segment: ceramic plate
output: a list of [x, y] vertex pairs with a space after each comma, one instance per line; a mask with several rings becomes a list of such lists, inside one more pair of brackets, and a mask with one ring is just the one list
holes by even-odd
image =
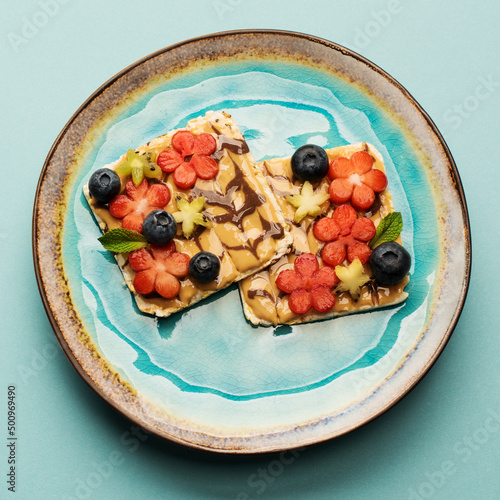
[[[470, 241], [467, 211], [458, 173], [446, 144], [430, 119], [402, 86], [371, 62], [336, 44], [307, 35], [276, 31], [242, 31], [213, 34], [167, 47], [126, 68], [95, 92], [70, 119], [51, 149], [41, 174], [34, 212], [34, 257], [41, 295], [58, 340], [77, 371], [99, 395], [127, 417], [149, 431], [182, 444], [215, 451], [244, 453], [283, 450], [343, 435], [378, 416], [404, 396], [428, 370], [445, 345], [457, 321], [465, 299], [470, 271]], [[208, 110], [226, 110], [240, 126], [256, 159], [289, 155], [306, 142], [331, 147], [364, 141], [372, 144], [383, 154], [395, 207], [404, 215], [403, 243], [413, 257], [408, 301], [393, 308], [292, 327], [254, 327], [245, 320], [236, 285], [181, 313], [162, 319], [140, 314], [112, 256], [96, 241], [100, 233], [81, 192], [92, 171], [115, 160], [130, 147], [134, 148], [174, 128], [180, 127]]]

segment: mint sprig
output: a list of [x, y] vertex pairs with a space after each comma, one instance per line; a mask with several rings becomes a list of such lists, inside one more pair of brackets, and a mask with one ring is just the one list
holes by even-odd
[[148, 243], [146, 237], [142, 234], [135, 231], [121, 228], [116, 228], [107, 232], [102, 236], [97, 239], [103, 246], [107, 250], [118, 253], [125, 253], [145, 247]]
[[375, 236], [370, 240], [369, 245], [372, 249], [385, 242], [395, 241], [403, 229], [403, 222], [401, 212], [391, 212], [382, 219], [377, 227]]

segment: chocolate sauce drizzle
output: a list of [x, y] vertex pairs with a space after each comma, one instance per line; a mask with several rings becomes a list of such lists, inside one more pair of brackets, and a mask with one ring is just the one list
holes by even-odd
[[266, 290], [259, 289], [255, 290], [251, 289], [252, 290], [248, 290], [247, 294], [250, 299], [254, 299], [256, 297], [264, 297], [270, 299], [273, 303], [275, 300], [271, 293], [270, 293]]
[[[216, 215], [207, 215], [211, 221], [217, 224], [231, 223], [237, 227], [241, 232], [245, 232], [243, 225], [244, 218], [254, 213], [258, 207], [263, 206], [267, 201], [265, 196], [255, 192], [246, 180], [243, 172], [237, 163], [233, 161], [235, 173], [234, 178], [226, 185], [226, 193], [222, 194], [209, 190], [205, 190], [195, 187], [192, 190], [194, 197], [204, 196], [207, 204], [223, 208], [227, 213]], [[224, 245], [231, 250], [249, 250], [257, 259], [257, 247], [266, 238], [278, 239], [284, 236], [284, 228], [280, 225], [265, 219], [258, 213], [263, 229], [261, 235], [252, 242], [235, 246]], [[249, 153], [249, 149], [246, 141], [219, 135], [219, 149], [211, 156], [219, 161], [224, 154], [224, 148], [237, 155]], [[236, 208], [234, 199], [238, 191], [244, 194], [244, 202], [240, 208]]]
[[[222, 135], [218, 135], [219, 144], [219, 148], [210, 156], [218, 162], [224, 155], [224, 148], [231, 152], [239, 155], [248, 153], [250, 151], [246, 141]], [[217, 130], [214, 126], [213, 129]]]

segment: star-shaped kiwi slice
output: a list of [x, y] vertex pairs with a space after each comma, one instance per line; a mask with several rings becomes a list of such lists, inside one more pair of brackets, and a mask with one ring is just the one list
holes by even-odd
[[315, 193], [312, 184], [307, 180], [303, 185], [300, 194], [295, 194], [286, 196], [285, 199], [297, 209], [295, 213], [294, 220], [295, 223], [300, 223], [307, 215], [315, 217], [322, 213], [321, 205], [330, 198], [328, 193]]
[[140, 153], [131, 149], [129, 149], [126, 154], [127, 160], [118, 166], [115, 171], [120, 175], [131, 176], [133, 182], [136, 187], [142, 182], [144, 178], [158, 178], [162, 177], [163, 173], [159, 166], [153, 161], [153, 153], [151, 152]]
[[200, 196], [194, 199], [191, 203], [179, 196], [176, 196], [176, 200], [179, 211], [175, 212], [172, 214], [177, 223], [181, 223], [184, 237], [189, 238], [192, 236], [196, 225], [200, 225], [206, 227], [211, 227], [211, 223], [208, 219], [207, 216], [201, 213], [204, 207], [205, 201], [204, 196]]

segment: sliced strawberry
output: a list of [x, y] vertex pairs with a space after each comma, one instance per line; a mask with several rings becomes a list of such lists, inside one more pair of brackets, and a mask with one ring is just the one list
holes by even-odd
[[348, 179], [342, 178], [335, 178], [331, 183], [329, 187], [329, 191], [330, 199], [333, 203], [337, 204], [341, 204], [347, 202], [351, 197], [353, 190], [353, 185]]
[[330, 198], [332, 202], [338, 204], [345, 203], [350, 200], [353, 206], [358, 210], [366, 210], [373, 204], [374, 198], [374, 191], [378, 192], [384, 189], [387, 183], [384, 173], [378, 170], [372, 170], [374, 160], [368, 152], [364, 151], [358, 151], [352, 155], [350, 159], [344, 158], [337, 158], [330, 165], [328, 176], [332, 179], [329, 189]]
[[185, 156], [193, 154], [193, 149], [195, 141], [195, 137], [190, 131], [184, 130], [180, 130], [174, 134], [171, 141], [172, 147], [180, 153], [184, 159]]
[[329, 166], [328, 176], [331, 180], [338, 178], [347, 178], [354, 173], [353, 165], [351, 163], [347, 158], [343, 157], [339, 157], [332, 161]]
[[350, 159], [351, 163], [354, 167], [354, 173], [361, 175], [366, 173], [372, 169], [373, 163], [373, 159], [369, 153], [364, 151], [358, 151], [352, 155]]
[[353, 262], [356, 258], [360, 260], [362, 264], [366, 263], [370, 257], [371, 251], [370, 247], [365, 243], [356, 241], [347, 246], [347, 257], [349, 262]]
[[369, 187], [363, 184], [354, 186], [352, 195], [351, 202], [354, 208], [361, 211], [365, 211], [371, 207], [375, 199], [375, 195], [373, 190]]
[[154, 261], [152, 256], [150, 252], [144, 248], [141, 248], [130, 253], [128, 259], [130, 265], [134, 271], [143, 271], [152, 268], [154, 265]]
[[372, 220], [366, 217], [362, 217], [357, 219], [352, 227], [351, 232], [351, 236], [360, 241], [367, 242], [375, 236], [376, 230], [375, 226]]
[[133, 285], [137, 293], [144, 295], [147, 295], [153, 292], [155, 288], [156, 271], [153, 269], [149, 269], [137, 273], [133, 281]]
[[124, 195], [118, 195], [110, 202], [109, 206], [109, 210], [112, 216], [116, 218], [122, 219], [131, 212], [135, 209], [136, 203], [131, 200], [128, 196]]
[[316, 288], [312, 290], [311, 294], [312, 298], [312, 304], [314, 308], [319, 312], [326, 312], [330, 310], [334, 306], [335, 302], [335, 297], [330, 288], [325, 287], [321, 286]]
[[126, 193], [132, 200], [137, 201], [143, 199], [147, 191], [149, 186], [147, 180], [145, 179], [136, 187], [131, 178], [126, 182], [125, 189]]
[[295, 290], [300, 289], [305, 287], [304, 279], [296, 271], [289, 269], [280, 272], [276, 280], [276, 286], [282, 291], [289, 294]]
[[174, 171], [173, 178], [175, 183], [178, 188], [183, 189], [187, 189], [191, 187], [195, 184], [197, 177], [196, 171], [188, 164], [184, 162]]
[[[218, 173], [219, 169], [218, 163], [212, 158], [208, 156], [200, 156], [194, 155], [190, 162], [190, 166], [192, 166], [196, 172], [198, 176], [202, 179], [211, 179]], [[207, 134], [209, 137], [213, 137], [211, 135]]]
[[347, 204], [343, 204], [336, 208], [333, 215], [333, 219], [340, 228], [341, 235], [345, 235], [350, 233], [351, 228], [356, 220], [357, 216], [356, 211], [351, 206]]
[[387, 178], [384, 172], [380, 170], [376, 169], [372, 169], [360, 177], [361, 182], [369, 187], [376, 193], [383, 191], [387, 185]]
[[146, 196], [148, 204], [153, 207], [158, 208], [163, 208], [167, 205], [170, 200], [171, 196], [170, 191], [166, 185], [162, 184], [152, 184], [149, 189]]
[[310, 285], [311, 291], [318, 287], [325, 287], [330, 289], [334, 287], [339, 281], [339, 280], [333, 268], [328, 266], [324, 266], [324, 267], [314, 274], [310, 281]]
[[295, 271], [305, 278], [312, 277], [315, 272], [318, 271], [319, 267], [318, 262], [316, 256], [310, 253], [304, 253], [296, 258], [294, 264]]
[[171, 256], [176, 250], [175, 242], [172, 241], [165, 245], [151, 245], [151, 251], [155, 260], [160, 261], [165, 260]]
[[335, 239], [339, 236], [340, 232], [340, 228], [331, 217], [323, 217], [316, 222], [313, 227], [313, 232], [315, 236], [318, 240], [327, 242]]
[[180, 284], [177, 278], [171, 274], [167, 273], [159, 273], [156, 277], [155, 288], [158, 293], [163, 297], [167, 299], [172, 299], [177, 296], [180, 290]]
[[178, 252], [173, 253], [163, 264], [165, 271], [171, 274], [176, 277], [185, 277], [188, 273], [188, 266], [190, 258], [187, 254]]
[[110, 212], [114, 217], [122, 219], [122, 227], [126, 229], [142, 232], [142, 226], [145, 216], [153, 210], [164, 207], [170, 199], [170, 192], [167, 186], [160, 184], [155, 184], [149, 185], [145, 178], [136, 188], [131, 179], [128, 180], [125, 187], [127, 195], [119, 195], [111, 201], [109, 206]]
[[166, 149], [159, 154], [157, 160], [157, 164], [162, 171], [169, 173], [173, 172], [183, 161], [183, 157], [180, 153], [173, 149]]
[[211, 155], [215, 150], [217, 146], [217, 142], [213, 135], [206, 133], [201, 133], [200, 135], [196, 136], [192, 150], [191, 154], [202, 155]]
[[188, 271], [189, 256], [185, 254], [176, 252], [174, 241], [168, 244], [163, 246], [151, 245], [151, 252], [143, 248], [130, 253], [129, 258], [129, 262], [132, 268], [138, 272], [134, 279], [134, 286], [137, 292], [144, 295], [152, 293], [155, 289], [162, 296], [168, 299], [174, 298], [179, 292], [180, 288], [180, 284], [177, 278], [178, 277], [187, 275]]
[[338, 241], [334, 241], [326, 244], [321, 253], [321, 256], [324, 262], [330, 266], [334, 266], [342, 264], [346, 257], [346, 244]]
[[298, 290], [294, 291], [290, 294], [288, 302], [290, 309], [296, 314], [305, 314], [312, 306], [312, 296], [308, 291], [303, 289]]
[[126, 216], [122, 220], [122, 228], [132, 230], [137, 232], [142, 233], [142, 228], [144, 216], [136, 212], [132, 212]]
[[309, 253], [301, 255], [295, 259], [293, 271], [288, 269], [279, 273], [276, 284], [280, 290], [290, 294], [288, 300], [289, 307], [294, 313], [302, 315], [308, 312], [312, 306], [319, 312], [329, 311], [335, 302], [335, 297], [331, 290], [339, 281], [334, 270], [330, 267], [325, 266], [319, 270], [317, 260], [315, 255]]

